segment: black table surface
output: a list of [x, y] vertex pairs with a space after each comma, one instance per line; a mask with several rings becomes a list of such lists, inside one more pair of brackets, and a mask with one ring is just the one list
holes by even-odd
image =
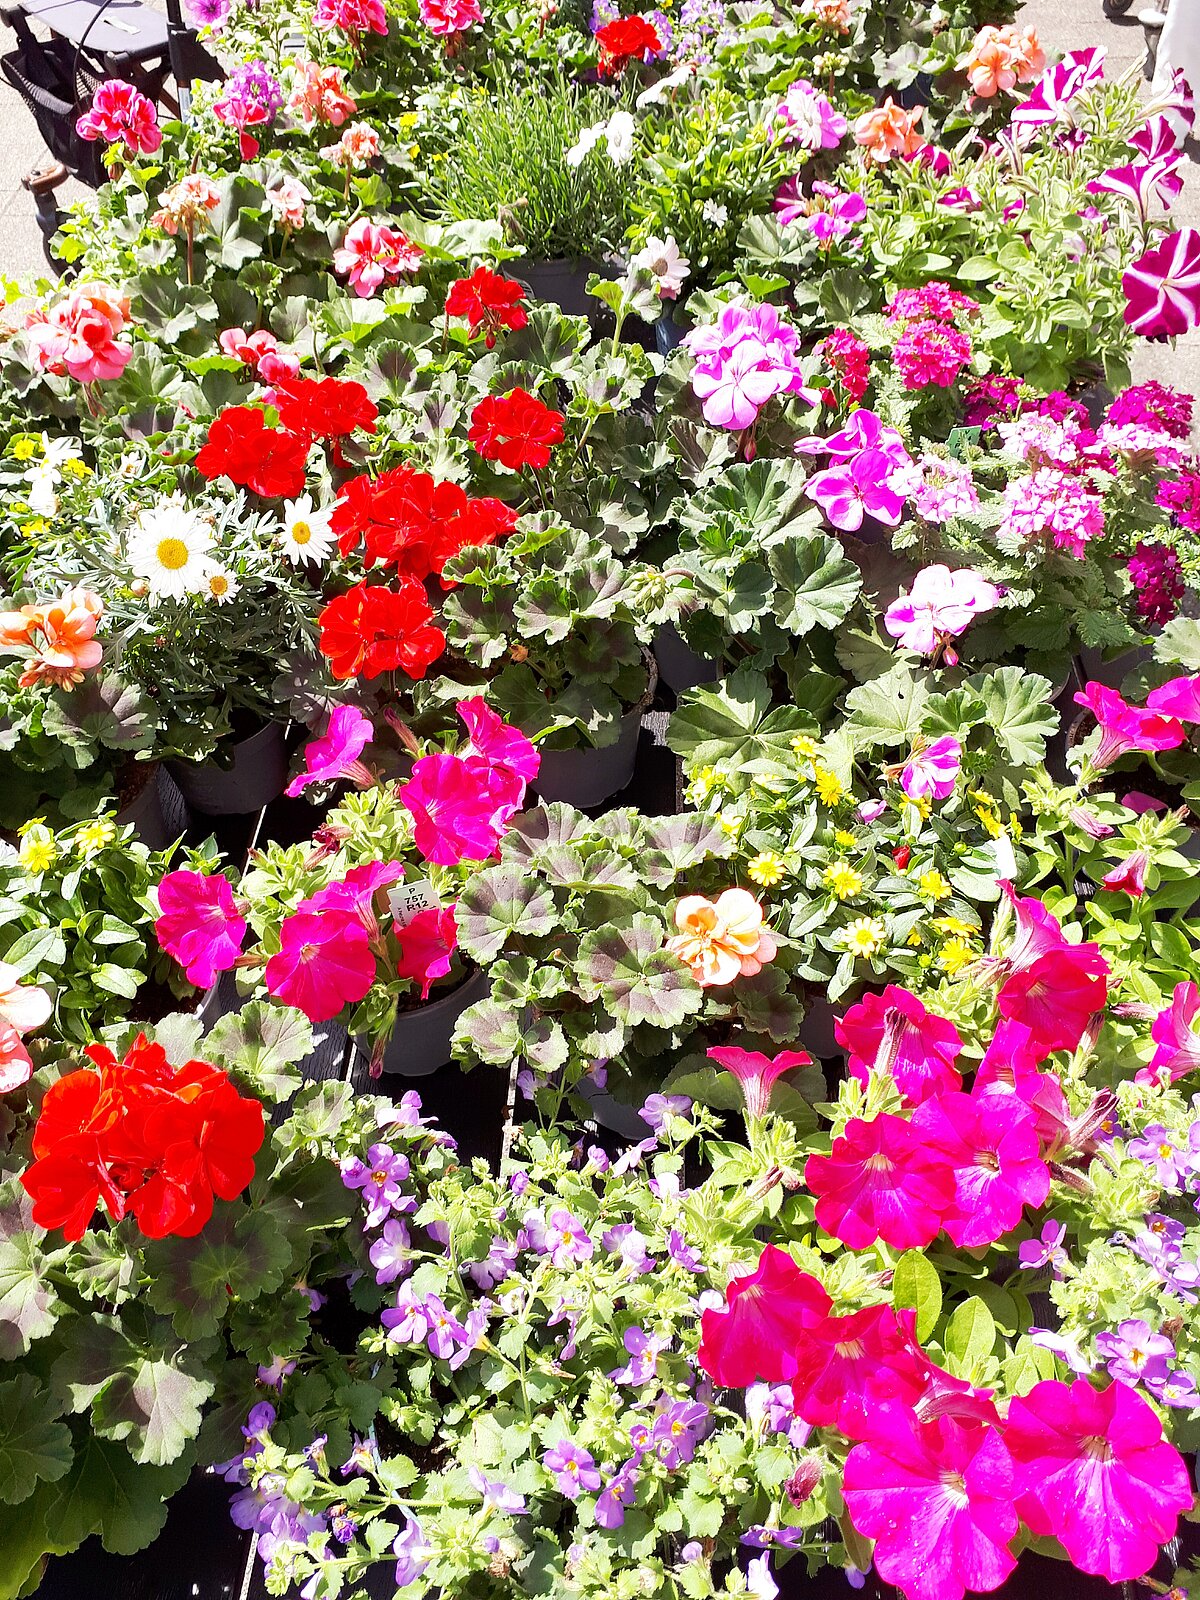
[[140, 0], [113, 0], [101, 10], [103, 0], [21, 0], [14, 8], [43, 24], [54, 33], [74, 44], [85, 43], [88, 52], [114, 59], [145, 60], [165, 54], [168, 40], [167, 18]]

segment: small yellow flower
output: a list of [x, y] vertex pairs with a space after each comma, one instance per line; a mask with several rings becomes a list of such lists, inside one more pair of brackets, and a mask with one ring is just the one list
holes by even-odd
[[886, 940], [886, 928], [881, 920], [870, 917], [860, 917], [850, 923], [844, 931], [843, 939], [846, 950], [857, 957], [864, 958], [875, 954], [884, 947]]
[[921, 874], [918, 880], [918, 890], [921, 895], [936, 902], [946, 898], [952, 893], [951, 886], [944, 876], [938, 870], [932, 869]]
[[92, 820], [80, 826], [75, 836], [74, 847], [78, 854], [87, 857], [104, 848], [114, 840], [116, 833], [116, 826], [111, 820], [102, 818]]
[[36, 518], [22, 525], [21, 532], [26, 538], [35, 538], [49, 531], [50, 525], [45, 518]]
[[948, 975], [953, 976], [973, 961], [974, 953], [964, 938], [953, 937], [942, 946], [938, 959], [938, 966]]
[[41, 822], [28, 825], [24, 830], [18, 854], [22, 866], [32, 874], [42, 873], [50, 868], [56, 859], [58, 852], [53, 832]]
[[928, 820], [932, 811], [932, 801], [927, 797], [914, 798], [908, 802], [915, 808], [922, 820]]
[[1000, 838], [1004, 832], [1004, 828], [993, 812], [977, 809], [976, 813], [983, 828], [990, 838]]
[[935, 919], [932, 926], [942, 934], [969, 940], [974, 936], [977, 931], [974, 926], [955, 916], [945, 915]]
[[790, 743], [794, 752], [799, 756], [806, 759], [813, 759], [817, 752], [817, 742], [807, 735], [795, 735]]
[[786, 874], [786, 864], [783, 858], [775, 852], [767, 850], [758, 853], [747, 864], [747, 873], [752, 882], [761, 887], [772, 887], [780, 882]]
[[26, 436], [15, 438], [10, 444], [9, 453], [17, 460], [23, 462], [33, 459], [38, 449], [38, 442], [33, 438]]
[[834, 838], [837, 845], [844, 848], [855, 848], [858, 842], [854, 833], [844, 829], [840, 829], [835, 832]]
[[721, 829], [728, 837], [735, 838], [743, 825], [745, 819], [741, 816], [734, 812], [727, 810], [720, 813], [718, 819]]
[[861, 892], [863, 885], [862, 875], [857, 871], [843, 862], [835, 862], [826, 869], [823, 881], [837, 899], [843, 901], [851, 899]]
[[1019, 840], [1023, 835], [1024, 830], [1020, 819], [1015, 812], [1009, 819], [1009, 831], [1011, 835], [1015, 840]]
[[81, 479], [91, 476], [91, 468], [84, 461], [77, 457], [69, 457], [61, 463], [64, 475], [69, 475]]
[[827, 768], [820, 765], [814, 765], [814, 776], [818, 799], [827, 807], [836, 806], [844, 796], [845, 790], [837, 775]]

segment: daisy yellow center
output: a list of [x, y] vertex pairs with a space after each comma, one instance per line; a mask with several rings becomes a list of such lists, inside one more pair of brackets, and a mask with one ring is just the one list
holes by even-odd
[[312, 531], [310, 525], [305, 521], [297, 521], [292, 527], [292, 537], [295, 544], [303, 546], [312, 541]]
[[181, 539], [170, 537], [159, 541], [156, 550], [156, 555], [159, 565], [170, 571], [178, 571], [187, 565], [189, 557], [188, 547]]
[[222, 575], [217, 574], [210, 577], [210, 591], [215, 596], [221, 596], [227, 593], [229, 589], [229, 582], [227, 578]]

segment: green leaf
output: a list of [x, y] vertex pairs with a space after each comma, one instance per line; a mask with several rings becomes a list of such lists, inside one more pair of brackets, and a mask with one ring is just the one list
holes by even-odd
[[191, 1470], [192, 1452], [188, 1452], [167, 1467], [137, 1466], [124, 1446], [86, 1433], [77, 1443], [75, 1457], [69, 1475], [58, 1484], [59, 1498], [47, 1520], [64, 1548], [75, 1548], [92, 1534], [98, 1534], [105, 1549], [113, 1554], [130, 1555], [150, 1544], [165, 1524], [168, 1500], [184, 1484]]
[[913, 1309], [916, 1313], [916, 1336], [923, 1341], [931, 1334], [941, 1314], [942, 1294], [940, 1275], [922, 1252], [911, 1249], [901, 1256], [895, 1267], [892, 1286], [893, 1305], [898, 1309]]
[[908, 666], [901, 663], [882, 675], [851, 690], [845, 700], [849, 714], [846, 727], [857, 749], [869, 749], [878, 745], [890, 747], [910, 745], [920, 732], [927, 691]]
[[816, 721], [801, 708], [788, 706], [772, 709], [772, 691], [765, 677], [746, 667], [732, 674], [714, 689], [695, 689], [685, 693], [669, 724], [667, 738], [668, 747], [692, 768], [729, 763], [741, 766], [754, 760], [789, 760], [792, 737], [799, 731], [813, 731]]
[[1050, 702], [1054, 687], [1046, 678], [1015, 666], [1007, 666], [986, 674], [976, 674], [967, 680], [966, 687], [977, 695], [987, 709], [985, 719], [1006, 758], [1015, 765], [1036, 765], [1044, 761], [1046, 741], [1058, 728], [1058, 713]]
[[0, 1499], [10, 1505], [17, 1505], [31, 1496], [41, 1480], [52, 1482], [63, 1477], [70, 1469], [73, 1455], [70, 1429], [60, 1419], [61, 1405], [31, 1373], [21, 1373], [0, 1385]]
[[489, 962], [497, 956], [511, 937], [535, 937], [552, 932], [557, 924], [554, 899], [551, 893], [524, 874], [505, 865], [485, 869], [469, 880], [458, 900], [456, 911], [460, 948], [468, 955], [481, 962]]
[[258, 1211], [223, 1206], [196, 1239], [172, 1238], [147, 1244], [146, 1266], [151, 1278], [148, 1301], [157, 1310], [169, 1315], [181, 1339], [193, 1341], [216, 1333], [233, 1299], [251, 1300], [280, 1288], [293, 1261], [286, 1235]]
[[663, 924], [650, 917], [638, 915], [625, 928], [603, 927], [591, 930], [580, 940], [577, 971], [585, 998], [600, 999], [613, 1016], [631, 1027], [644, 1022], [660, 1028], [675, 1028], [702, 1007], [703, 993], [688, 968], [665, 947]]
[[164, 1324], [148, 1327], [145, 1336], [137, 1336], [126, 1313], [126, 1322], [95, 1315], [56, 1364], [53, 1382], [69, 1396], [72, 1409], [79, 1412], [90, 1406], [94, 1428], [103, 1437], [126, 1441], [129, 1452], [137, 1463], [162, 1466], [176, 1459], [199, 1432], [202, 1405], [215, 1389], [195, 1350], [182, 1347]]
[[20, 1233], [0, 1239], [0, 1360], [11, 1361], [26, 1353], [33, 1341], [45, 1337], [55, 1325], [62, 1308], [50, 1279], [43, 1275], [43, 1258], [36, 1233]]
[[946, 1354], [953, 1359], [960, 1376], [968, 1376], [979, 1363], [992, 1353], [996, 1340], [996, 1328], [991, 1313], [979, 1297], [971, 1297], [956, 1308], [947, 1325], [943, 1342]]
[[859, 569], [845, 557], [842, 547], [836, 540], [822, 535], [806, 538], [793, 538], [772, 546], [768, 553], [768, 564], [777, 584], [775, 615], [781, 626], [792, 635], [805, 635], [815, 627], [834, 628], [848, 615], [862, 587]]
[[291, 1069], [311, 1053], [313, 1046], [312, 1024], [295, 1009], [252, 1000], [239, 1011], [225, 1015], [214, 1026], [205, 1039], [205, 1059], [214, 1059], [245, 1078], [255, 1093], [277, 1101], [288, 1099], [302, 1082], [300, 1074]]

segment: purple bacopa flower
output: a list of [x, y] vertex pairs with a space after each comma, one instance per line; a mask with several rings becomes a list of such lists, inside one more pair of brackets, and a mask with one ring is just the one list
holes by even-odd
[[369, 1258], [374, 1268], [377, 1282], [382, 1285], [390, 1284], [411, 1269], [410, 1253], [411, 1243], [408, 1229], [404, 1222], [394, 1217], [385, 1222], [381, 1235], [372, 1244], [369, 1251]]
[[429, 1294], [424, 1299], [421, 1309], [428, 1325], [427, 1344], [430, 1353], [440, 1359], [449, 1359], [463, 1340], [466, 1331], [437, 1295]]
[[611, 1159], [606, 1151], [601, 1146], [589, 1146], [586, 1155], [586, 1167], [601, 1175], [609, 1172], [611, 1165]]
[[472, 1354], [486, 1346], [488, 1338], [487, 1331], [491, 1313], [494, 1308], [492, 1302], [486, 1301], [470, 1311], [457, 1337], [458, 1347], [450, 1357], [448, 1363], [451, 1370], [457, 1370], [467, 1362]]
[[468, 1480], [481, 1496], [485, 1508], [509, 1516], [524, 1515], [527, 1509], [525, 1497], [498, 1480], [488, 1479], [480, 1469], [473, 1466], [468, 1469]]
[[353, 1540], [358, 1530], [359, 1525], [345, 1512], [331, 1514], [330, 1528], [335, 1539], [344, 1546], [348, 1546]]
[[808, 1536], [807, 1530], [799, 1527], [775, 1527], [756, 1526], [749, 1529], [741, 1535], [740, 1543], [748, 1547], [764, 1550], [775, 1548], [794, 1548], [802, 1544]]
[[529, 1176], [527, 1172], [517, 1171], [510, 1175], [509, 1186], [511, 1193], [518, 1198], [525, 1193], [529, 1185]]
[[636, 1325], [624, 1330], [623, 1345], [630, 1358], [626, 1365], [607, 1374], [613, 1381], [638, 1387], [652, 1380], [656, 1375], [658, 1356], [668, 1347], [669, 1339], [656, 1334], [649, 1334], [642, 1328]]
[[1076, 1340], [1049, 1329], [1030, 1327], [1029, 1332], [1030, 1341], [1037, 1346], [1048, 1350], [1065, 1363], [1071, 1371], [1081, 1375], [1090, 1375], [1095, 1367], [1083, 1354]]
[[600, 1526], [610, 1530], [623, 1526], [626, 1508], [634, 1503], [640, 1455], [627, 1460], [610, 1479], [605, 1489], [597, 1498], [595, 1509], [596, 1521]]
[[1187, 332], [1200, 324], [1200, 230], [1190, 227], [1170, 234], [1136, 260], [1123, 274], [1122, 287], [1126, 296], [1125, 321], [1135, 332], [1149, 339], [1162, 339]]
[[655, 1093], [649, 1096], [640, 1111], [640, 1115], [655, 1134], [661, 1135], [666, 1119], [670, 1116], [686, 1116], [692, 1109], [692, 1100], [689, 1096]]
[[698, 1251], [687, 1243], [679, 1229], [674, 1228], [669, 1231], [667, 1244], [668, 1254], [672, 1262], [689, 1272], [695, 1274], [703, 1273], [704, 1265]]
[[347, 1476], [353, 1473], [374, 1474], [379, 1464], [377, 1451], [373, 1441], [355, 1436], [350, 1455], [340, 1469], [342, 1475]]
[[397, 1559], [394, 1581], [399, 1589], [416, 1581], [425, 1572], [433, 1553], [426, 1540], [420, 1523], [408, 1513], [406, 1525], [393, 1542], [392, 1550]]
[[605, 1250], [620, 1257], [623, 1267], [633, 1275], [641, 1275], [655, 1271], [656, 1261], [648, 1254], [646, 1237], [632, 1224], [624, 1223], [607, 1230], [602, 1236], [601, 1242]]
[[1144, 1380], [1146, 1386], [1162, 1404], [1175, 1408], [1193, 1410], [1200, 1406], [1200, 1400], [1195, 1381], [1187, 1371], [1175, 1370], [1167, 1373], [1165, 1377], [1152, 1377], [1147, 1375]]
[[1174, 1145], [1164, 1125], [1156, 1123], [1148, 1126], [1140, 1137], [1130, 1140], [1127, 1149], [1130, 1155], [1153, 1167], [1157, 1178], [1165, 1189], [1182, 1189], [1190, 1165], [1189, 1156]]
[[1024, 1241], [1019, 1248], [1018, 1257], [1020, 1266], [1027, 1269], [1035, 1269], [1051, 1266], [1057, 1279], [1061, 1276], [1061, 1272], [1069, 1260], [1062, 1246], [1067, 1231], [1064, 1224], [1052, 1220], [1044, 1223], [1039, 1240]]
[[674, 1470], [691, 1461], [697, 1445], [710, 1425], [710, 1412], [707, 1406], [695, 1401], [674, 1401], [654, 1421], [651, 1437], [658, 1456], [668, 1470]]
[[649, 1138], [628, 1146], [612, 1164], [611, 1169], [612, 1176], [622, 1176], [640, 1167], [645, 1156], [656, 1150], [658, 1141], [654, 1138]]
[[900, 522], [905, 500], [890, 487], [889, 478], [894, 463], [882, 450], [861, 450], [843, 464], [814, 474], [805, 485], [805, 494], [818, 503], [833, 526], [843, 531], [855, 531], [861, 528], [867, 514], [894, 528]]
[[482, 1261], [470, 1263], [465, 1267], [466, 1274], [480, 1290], [490, 1290], [510, 1276], [515, 1267], [519, 1252], [516, 1245], [507, 1241], [500, 1236], [493, 1236], [489, 1253]]
[[594, 1243], [578, 1219], [565, 1207], [556, 1207], [550, 1212], [546, 1225], [546, 1246], [554, 1266], [561, 1269], [589, 1260], [594, 1252]]
[[296, 1362], [277, 1355], [270, 1364], [258, 1367], [256, 1375], [259, 1382], [277, 1390], [282, 1390], [283, 1380], [295, 1370]]
[[393, 1210], [413, 1210], [413, 1203], [402, 1195], [402, 1185], [410, 1176], [410, 1164], [407, 1157], [385, 1144], [377, 1143], [368, 1148], [366, 1162], [354, 1156], [344, 1159], [341, 1164], [342, 1181], [347, 1188], [360, 1191], [363, 1204], [367, 1208], [366, 1227], [377, 1227]]
[[1110, 1375], [1132, 1385], [1151, 1381], [1166, 1381], [1169, 1363], [1175, 1356], [1175, 1347], [1171, 1340], [1160, 1333], [1154, 1333], [1146, 1322], [1140, 1319], [1126, 1319], [1119, 1324], [1116, 1332], [1104, 1331], [1096, 1336], [1095, 1344], [1097, 1352], [1106, 1362]]
[[401, 1287], [394, 1307], [382, 1311], [381, 1320], [391, 1343], [410, 1344], [423, 1343], [429, 1334], [430, 1324], [426, 1301], [414, 1294], [410, 1284]]
[[560, 1493], [572, 1500], [577, 1500], [582, 1492], [591, 1492], [601, 1488], [601, 1475], [591, 1454], [573, 1441], [563, 1438], [543, 1454], [542, 1464], [553, 1477]]
[[570, 1360], [575, 1356], [578, 1322], [583, 1308], [570, 1302], [565, 1297], [559, 1296], [556, 1301], [551, 1313], [547, 1320], [547, 1327], [554, 1327], [565, 1323], [567, 1327], [567, 1336], [561, 1352], [561, 1359], [565, 1361]]

